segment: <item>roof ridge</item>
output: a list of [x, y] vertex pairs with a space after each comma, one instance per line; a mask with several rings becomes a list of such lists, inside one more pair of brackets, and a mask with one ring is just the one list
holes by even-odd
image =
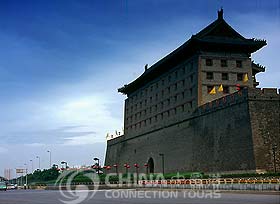
[[240, 34], [234, 29], [222, 18], [219, 18], [213, 22], [196, 34], [193, 36], [197, 38], [202, 38], [206, 36], [214, 30], [219, 26], [223, 24], [225, 26], [235, 35], [239, 38], [243, 40], [247, 39]]

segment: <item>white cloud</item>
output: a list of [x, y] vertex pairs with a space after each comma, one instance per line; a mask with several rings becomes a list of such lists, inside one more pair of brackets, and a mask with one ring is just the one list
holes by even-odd
[[[116, 110], [113, 97], [108, 94], [98, 93], [87, 94], [77, 96], [73, 95], [64, 97], [53, 97], [43, 101], [34, 101], [30, 103], [26, 100], [17, 113], [17, 119], [4, 126], [2, 132], [0, 133], [3, 137], [2, 143], [13, 144], [11, 143], [27, 144], [35, 146], [46, 144], [57, 144], [74, 145], [93, 144], [99, 142], [105, 142], [105, 137], [106, 133], [121, 129], [122, 119], [112, 112]], [[117, 108], [118, 112], [122, 112], [121, 108]]]
[[113, 117], [111, 111], [114, 111], [109, 101], [108, 103], [110, 97], [99, 94], [95, 94], [94, 96], [75, 99], [68, 101], [59, 108], [60, 110], [56, 113], [58, 120], [62, 121], [66, 124], [72, 124], [83, 125], [82, 127], [78, 127], [70, 131], [73, 132], [81, 132], [94, 131], [94, 134], [88, 134], [69, 138], [65, 137], [65, 144], [71, 145], [76, 144], [78, 145], [83, 144], [90, 144], [98, 142], [104, 142], [105, 138], [106, 132], [121, 128], [120, 125], [122, 119]]
[[34, 147], [41, 147], [46, 145], [42, 143], [29, 143], [24, 145], [27, 145], [25, 146]]
[[3, 147], [0, 147], [0, 154], [3, 153], [9, 152], [7, 151], [9, 150]]
[[93, 144], [99, 142], [104, 142], [101, 140], [97, 140], [95, 136], [93, 135], [85, 135], [87, 136], [72, 137], [68, 138], [64, 138], [65, 140], [66, 141], [62, 144], [65, 145], [84, 145]]

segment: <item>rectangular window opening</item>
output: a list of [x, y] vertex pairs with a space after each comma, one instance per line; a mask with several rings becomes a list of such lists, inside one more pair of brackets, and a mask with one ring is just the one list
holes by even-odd
[[214, 78], [213, 76], [213, 72], [207, 72], [206, 75], [206, 79], [210, 80]]
[[242, 68], [242, 61], [240, 60], [236, 60], [236, 67], [238, 68]]
[[223, 89], [223, 93], [225, 94], [229, 94], [229, 87], [228, 86], [224, 86]]
[[167, 105], [170, 105], [170, 99], [167, 99]]
[[191, 75], [190, 78], [190, 82], [193, 83], [193, 75]]
[[206, 59], [206, 66], [212, 66], [213, 64], [213, 60], [211, 59]]
[[227, 60], [223, 59], [221, 61], [221, 67], [227, 67]]
[[238, 81], [242, 81], [243, 79], [243, 73], [238, 73], [237, 75], [237, 79]]
[[222, 80], [228, 80], [228, 73], [222, 73]]

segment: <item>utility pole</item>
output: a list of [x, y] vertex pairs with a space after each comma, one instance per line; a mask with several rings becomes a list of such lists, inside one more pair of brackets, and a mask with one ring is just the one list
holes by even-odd
[[40, 157], [38, 156], [35, 157], [38, 158], [38, 163], [39, 161], [38, 165], [39, 163], [39, 169], [41, 169], [40, 166]]
[[26, 172], [25, 179], [25, 186], [27, 190], [28, 188], [28, 180], [27, 175], [28, 177], [28, 171], [27, 164], [23, 164], [25, 165], [25, 174]]

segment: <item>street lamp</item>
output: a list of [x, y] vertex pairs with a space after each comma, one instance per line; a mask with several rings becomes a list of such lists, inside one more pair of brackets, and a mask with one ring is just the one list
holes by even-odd
[[51, 169], [52, 166], [51, 163], [52, 163], [51, 160], [51, 151], [50, 150], [46, 151], [49, 153], [49, 159], [50, 165], [49, 163]]
[[24, 165], [25, 167], [25, 174], [26, 172], [25, 178], [26, 176], [25, 181], [25, 189], [27, 189], [27, 180], [28, 170], [26, 162]]
[[138, 168], [139, 170], [139, 166], [136, 162], [134, 165], [134, 166], [136, 170], [136, 175], [137, 179], [136, 177], [137, 181], [137, 186], [139, 182], [139, 173]]
[[66, 161], [62, 161], [61, 164], [65, 164], [65, 168], [67, 171], [68, 165]]
[[103, 170], [105, 174], [106, 173], [107, 167], [108, 166], [103, 166]]
[[32, 168], [32, 174], [34, 170], [33, 165], [33, 160], [30, 160]]
[[95, 157], [95, 158], [92, 160], [97, 161], [97, 174], [99, 174], [100, 163], [100, 159]]
[[40, 157], [38, 156], [35, 157], [38, 159], [39, 168], [40, 170]]
[[130, 165], [126, 163], [125, 162], [124, 166], [126, 169], [126, 176], [128, 176], [128, 170], [130, 167]]
[[148, 174], [148, 170], [149, 166], [148, 163], [145, 163], [144, 165], [146, 168], [146, 174]]
[[110, 166], [106, 166], [107, 173], [111, 170], [111, 166], [109, 165]]
[[116, 164], [112, 165], [114, 166], [116, 174], [118, 174], [118, 165]]
[[165, 154], [161, 153], [158, 155], [161, 156], [162, 160], [162, 172], [164, 175], [164, 155]]

